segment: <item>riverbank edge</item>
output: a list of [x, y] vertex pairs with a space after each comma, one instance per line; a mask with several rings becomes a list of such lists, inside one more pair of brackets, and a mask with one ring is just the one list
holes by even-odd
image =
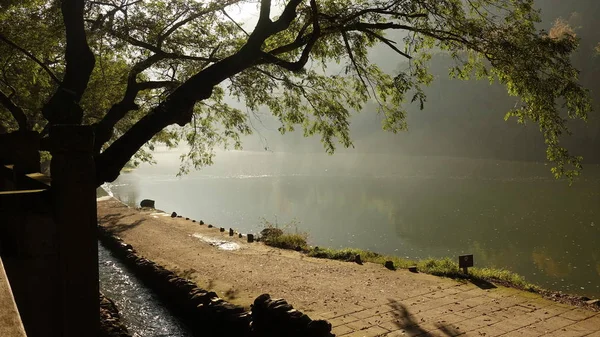
[[[352, 248], [334, 249], [308, 245], [307, 239], [308, 233], [286, 233], [282, 231], [282, 235], [276, 240], [271, 240], [267, 237], [252, 234], [258, 243], [262, 243], [274, 248], [297, 251], [311, 257], [350, 262], [370, 262], [384, 266], [390, 260], [392, 264], [389, 269], [404, 269], [465, 282], [470, 282], [483, 285], [492, 283], [540, 295], [544, 298], [559, 303], [571, 305], [593, 311], [600, 312], [600, 300], [578, 295], [568, 294], [561, 291], [550, 290], [526, 281], [524, 277], [516, 273], [503, 269], [470, 267], [468, 275], [462, 272], [455, 261], [448, 257], [444, 258], [431, 258], [415, 261], [393, 256], [385, 255], [362, 249]], [[172, 211], [172, 216], [203, 224], [203, 220], [197, 221]], [[223, 232], [226, 229], [209, 223], [208, 227], [220, 228]], [[248, 236], [241, 233], [230, 228], [237, 235]], [[264, 228], [279, 228], [268, 225]], [[158, 212], [168, 213], [158, 209], [154, 209]], [[122, 201], [113, 196], [114, 200]], [[139, 210], [142, 208], [133, 208]]]
[[329, 322], [322, 320], [314, 320], [295, 309], [283, 299], [271, 299], [268, 294], [261, 295], [255, 299], [250, 312], [239, 306], [229, 303], [218, 297], [216, 293], [199, 288], [195, 283], [178, 276], [173, 272], [145, 258], [139, 256], [131, 245], [125, 243], [117, 235], [98, 225], [98, 237], [102, 244], [109, 250], [135, 274], [142, 282], [156, 293], [161, 301], [179, 318], [186, 324], [195, 335], [217, 334], [223, 336], [273, 337], [278, 336], [302, 337], [306, 336], [321, 337], [332, 337], [331, 331], [332, 327]]
[[[404, 259], [394, 256], [380, 254], [372, 251], [354, 248], [344, 248], [340, 249], [324, 248], [309, 246], [307, 242], [300, 242], [299, 235], [283, 233], [273, 241], [266, 237], [258, 237], [261, 242], [274, 248], [297, 251], [311, 257], [357, 263], [369, 262], [382, 265], [389, 269], [405, 269], [414, 272], [421, 272], [435, 276], [444, 277], [459, 281], [467, 281], [477, 284], [487, 284], [492, 283], [540, 295], [544, 298], [556, 302], [575, 306], [593, 311], [600, 312], [600, 300], [546, 289], [537, 285], [527, 282], [523, 276], [507, 270], [494, 268], [470, 268], [467, 274], [461, 271], [457, 263], [449, 258], [431, 258], [419, 260], [412, 260]], [[286, 244], [286, 242], [293, 242], [293, 244]]]
[[120, 315], [118, 309], [115, 304], [111, 299], [101, 293], [99, 294], [100, 314], [100, 336], [103, 337], [133, 337], [128, 331], [122, 320]]

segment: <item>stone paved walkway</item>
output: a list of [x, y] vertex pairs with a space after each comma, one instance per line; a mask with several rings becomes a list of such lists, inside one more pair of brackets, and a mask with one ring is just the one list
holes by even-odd
[[534, 294], [501, 287], [484, 290], [472, 285], [458, 284], [407, 298], [383, 300], [378, 304], [368, 308], [352, 307], [335, 312], [321, 313], [312, 316], [327, 319], [334, 327], [333, 332], [338, 336], [350, 337], [399, 336], [507, 336], [581, 336], [600, 337], [600, 313], [546, 300]]
[[[531, 293], [489, 284], [477, 285], [401, 270], [393, 272], [378, 265], [367, 263], [360, 265], [353, 263], [311, 258], [296, 252], [276, 249], [255, 243], [249, 244], [238, 238], [230, 238], [228, 234], [190, 220], [174, 218], [153, 212], [135, 210], [111, 199], [98, 201], [98, 217], [100, 224], [116, 232], [140, 254], [170, 269], [180, 272], [203, 288], [215, 291], [222, 297], [234, 303], [248, 306], [259, 294], [268, 293], [275, 297], [281, 297], [314, 319], [326, 319], [332, 324], [335, 335], [344, 337], [399, 336], [581, 336], [600, 337], [600, 313], [554, 302]], [[232, 251], [220, 250], [215, 242], [233, 242], [241, 248]]]

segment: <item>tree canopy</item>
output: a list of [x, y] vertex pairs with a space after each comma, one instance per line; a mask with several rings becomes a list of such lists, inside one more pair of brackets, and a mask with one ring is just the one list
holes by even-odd
[[[186, 142], [190, 149], [184, 161], [195, 168], [211, 163], [216, 145], [241, 147], [240, 135], [251, 134], [250, 115], [264, 107], [281, 122], [281, 133], [301, 127], [305, 135], [319, 135], [327, 151], [333, 153], [337, 144], [350, 147], [349, 116], [367, 105], [383, 116], [383, 129], [394, 132], [405, 130], [406, 104], [426, 105], [424, 89], [433, 79], [427, 67], [433, 53], [443, 53], [455, 61], [448, 75], [465, 79], [473, 77], [499, 82], [520, 102], [505, 115], [521, 123], [536, 122], [544, 138], [555, 176], [574, 177], [581, 168], [581, 158], [572, 154], [560, 144], [560, 136], [568, 133], [567, 118], [585, 119], [591, 108], [589, 94], [578, 82], [578, 72], [569, 60], [579, 41], [568, 29], [549, 31], [539, 30], [540, 15], [532, 0], [304, 0], [257, 1], [115, 0], [92, 1], [72, 0], [27, 0], [4, 2], [0, 7], [0, 131], [33, 130], [40, 132], [42, 149], [52, 124], [93, 124], [96, 136], [97, 184], [116, 179], [122, 167], [135, 156], [147, 161], [156, 142], [172, 146]], [[375, 46], [388, 48], [409, 64], [408, 68], [388, 74], [370, 59]], [[256, 18], [251, 25], [232, 14], [240, 8], [256, 10]], [[228, 104], [226, 97], [237, 98], [248, 108], [244, 111]]]

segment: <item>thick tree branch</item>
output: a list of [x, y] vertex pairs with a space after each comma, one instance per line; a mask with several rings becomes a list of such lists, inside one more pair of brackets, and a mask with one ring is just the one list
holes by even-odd
[[[280, 18], [275, 23], [265, 17], [270, 11], [270, 0], [263, 0], [261, 10], [263, 19], [259, 21], [245, 44], [238, 52], [207, 67], [193, 76], [181, 85], [172, 93], [162, 103], [141, 119], [122, 136], [114, 142], [103, 152], [96, 157], [97, 174], [97, 185], [118, 178], [121, 169], [139, 149], [157, 133], [169, 125], [176, 123], [182, 127], [192, 120], [193, 108], [196, 102], [209, 98], [214, 87], [223, 81], [255, 65], [262, 57], [264, 53], [260, 48], [266, 39], [270, 36], [288, 28], [296, 16], [296, 8], [303, 0], [290, 0]], [[317, 33], [310, 42], [297, 63], [306, 63], [310, 50], [318, 37], [319, 24], [315, 19], [313, 25]], [[315, 14], [317, 10], [315, 0], [311, 0], [311, 5]]]
[[61, 82], [51, 70], [41, 61], [32, 54], [9, 39], [2, 34], [0, 32], [0, 40], [1, 40], [12, 47], [18, 50], [40, 66], [51, 78], [53, 80], [58, 84], [62, 83]]
[[270, 15], [271, 7], [271, 0], [261, 0], [260, 12], [259, 17], [258, 25], [264, 25], [268, 22], [271, 23]]
[[274, 55], [264, 52], [262, 52], [263, 59], [268, 63], [271, 63], [282, 67], [288, 70], [293, 71], [300, 71], [305, 66], [309, 59], [310, 53], [316, 42], [320, 36], [321, 32], [320, 25], [318, 19], [318, 8], [315, 0], [310, 1], [311, 6], [313, 31], [311, 37], [308, 41], [300, 56], [299, 60], [295, 62], [291, 62], [283, 60], [278, 58]]
[[11, 114], [16, 121], [19, 127], [19, 131], [27, 131], [28, 129], [27, 118], [24, 112], [20, 107], [13, 103], [11, 99], [0, 90], [0, 102]]
[[297, 13], [297, 8], [302, 1], [303, 0], [289, 0], [284, 9], [280, 17], [274, 22], [270, 19], [270, 14], [271, 0], [262, 0], [261, 3], [260, 14], [258, 22], [255, 29], [250, 35], [249, 39], [244, 47], [254, 49], [255, 51], [260, 49], [262, 45], [267, 38], [287, 29], [296, 17]]
[[114, 126], [130, 111], [139, 109], [135, 101], [139, 92], [145, 90], [152, 89], [156, 89], [164, 87], [175, 87], [178, 83], [174, 81], [161, 81], [137, 82], [137, 76], [143, 71], [159, 61], [164, 59], [162, 55], [154, 54], [146, 59], [135, 64], [131, 69], [128, 75], [128, 84], [124, 96], [119, 103], [113, 105], [104, 117], [95, 126], [96, 139], [95, 142], [95, 152], [99, 153], [106, 142], [108, 142], [112, 136]]
[[63, 16], [66, 32], [66, 40], [67, 44], [65, 56], [66, 60], [66, 69], [65, 76], [63, 80], [63, 87], [73, 93], [76, 103], [80, 100], [87, 87], [88, 81], [95, 64], [95, 59], [93, 54], [88, 45], [83, 18], [85, 0], [62, 0], [62, 4], [61, 8]]
[[147, 90], [165, 88], [175, 88], [182, 83], [175, 81], [145, 81], [147, 82], [142, 82], [137, 84], [138, 87], [140, 91]]

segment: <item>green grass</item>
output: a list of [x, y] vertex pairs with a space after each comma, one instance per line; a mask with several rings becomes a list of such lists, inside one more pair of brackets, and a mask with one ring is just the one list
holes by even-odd
[[[297, 223], [294, 221], [289, 224], [283, 226], [283, 228], [279, 228], [277, 221], [273, 222], [267, 221], [266, 219], [262, 219], [263, 223], [262, 225], [263, 229], [261, 232], [261, 240], [267, 245], [279, 248], [305, 251], [309, 249], [307, 241], [308, 239], [308, 234], [304, 232], [298, 232], [297, 227]], [[294, 233], [289, 233], [291, 227], [294, 227]]]
[[313, 257], [347, 261], [354, 261], [355, 255], [360, 255], [363, 262], [369, 262], [383, 265], [387, 261], [392, 261], [395, 269], [408, 269], [409, 267], [416, 266], [419, 272], [456, 279], [468, 279], [476, 281], [481, 281], [496, 282], [528, 291], [537, 292], [540, 288], [530, 283], [526, 282], [523, 277], [507, 270], [490, 268], [469, 268], [469, 274], [464, 274], [455, 261], [449, 258], [435, 259], [431, 258], [417, 261], [413, 260], [405, 259], [395, 256], [384, 255], [366, 250], [347, 248], [342, 249], [316, 248], [310, 248], [305, 251], [307, 255]]
[[[308, 233], [299, 233], [296, 229], [295, 233], [287, 233], [285, 229], [289, 230], [290, 225], [279, 228], [278, 224], [269, 222], [263, 219], [263, 226], [266, 230], [261, 238], [264, 243], [270, 246], [286, 249], [299, 250], [312, 257], [346, 261], [354, 261], [356, 255], [360, 255], [362, 262], [369, 262], [382, 265], [387, 261], [392, 261], [395, 269], [407, 269], [416, 265], [418, 272], [456, 279], [471, 280], [475, 282], [494, 282], [532, 292], [539, 292], [543, 290], [537, 286], [527, 282], [522, 276], [504, 269], [486, 268], [469, 268], [469, 273], [465, 275], [459, 267], [457, 262], [450, 258], [415, 260], [406, 259], [395, 256], [385, 255], [366, 250], [350, 248], [337, 249], [313, 247], [308, 246]], [[296, 227], [296, 223], [291, 224]]]
[[308, 249], [306, 235], [302, 234], [290, 234], [284, 233], [284, 234], [267, 238], [263, 238], [263, 240], [267, 245], [279, 248], [296, 250], [300, 250], [304, 251]]

